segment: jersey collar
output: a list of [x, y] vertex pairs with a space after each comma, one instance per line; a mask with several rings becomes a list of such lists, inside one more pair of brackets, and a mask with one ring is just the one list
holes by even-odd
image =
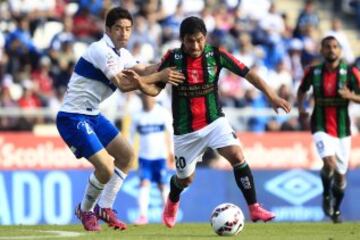
[[104, 40], [107, 45], [111, 48], [112, 48], [115, 53], [120, 56], [120, 51], [121, 47], [120, 49], [116, 49], [114, 44], [109, 36], [105, 33], [103, 37]]

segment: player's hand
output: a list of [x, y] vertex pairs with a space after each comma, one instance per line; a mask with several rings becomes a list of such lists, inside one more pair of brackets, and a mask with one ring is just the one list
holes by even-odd
[[284, 113], [289, 113], [291, 110], [291, 106], [289, 102], [284, 99], [277, 96], [273, 99], [271, 101], [273, 108], [276, 113], [279, 113], [279, 108], [284, 110], [286, 112]]
[[303, 108], [299, 108], [299, 116], [300, 120], [305, 120], [309, 117], [309, 113], [304, 109]]
[[182, 83], [184, 82], [185, 78], [184, 74], [182, 74], [178, 69], [177, 71], [176, 67], [168, 67], [170, 68], [165, 68], [162, 72], [164, 75], [163, 82], [166, 82], [171, 84], [175, 86], [177, 86]]
[[141, 81], [141, 76], [138, 74], [133, 70], [130, 69], [126, 69], [122, 71], [122, 72], [128, 80], [133, 82], [137, 84], [137, 86], [140, 86], [142, 82]]
[[345, 87], [344, 85], [344, 87], [338, 90], [339, 95], [343, 98], [346, 99], [350, 100], [352, 98], [353, 94], [346, 85]]

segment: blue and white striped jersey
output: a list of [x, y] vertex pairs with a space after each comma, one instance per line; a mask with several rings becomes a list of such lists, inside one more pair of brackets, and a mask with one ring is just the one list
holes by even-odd
[[[171, 135], [173, 131], [172, 126], [172, 118], [170, 112], [165, 108], [158, 104], [156, 104], [152, 110], [148, 111], [143, 110], [133, 116], [130, 135], [133, 139], [136, 133], [139, 134], [140, 140], [138, 157], [149, 160], [167, 159], [168, 155], [168, 147], [166, 143], [165, 136], [165, 131], [168, 131]], [[172, 150], [172, 142], [170, 147]]]
[[76, 64], [72, 75], [70, 79], [66, 93], [64, 97], [64, 101], [60, 111], [73, 113], [77, 113], [91, 115], [95, 115], [99, 114], [99, 103], [110, 96], [117, 88], [110, 80], [113, 77], [126, 68], [130, 68], [137, 64], [136, 61], [129, 51], [123, 48], [119, 49], [115, 49], [114, 45], [108, 35], [104, 34], [103, 38], [100, 40], [91, 44]]

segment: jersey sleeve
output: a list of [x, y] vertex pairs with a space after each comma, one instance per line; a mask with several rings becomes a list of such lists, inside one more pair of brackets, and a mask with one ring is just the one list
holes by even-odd
[[220, 64], [221, 66], [219, 67], [223, 67], [238, 75], [242, 77], [245, 77], [249, 71], [249, 68], [243, 63], [237, 59], [231, 54], [224, 49], [220, 47], [219, 52]]
[[102, 47], [102, 46], [98, 44], [96, 45], [92, 45], [89, 49], [88, 55], [90, 59], [92, 64], [98, 69], [100, 69], [102, 73], [104, 73], [107, 78], [110, 79], [117, 75], [118, 73], [122, 71], [122, 67], [119, 62], [117, 54], [110, 48], [106, 47]]
[[131, 53], [127, 50], [125, 49], [121, 49], [121, 54], [124, 59], [126, 59], [125, 63], [124, 68], [130, 68], [134, 67], [138, 63]]
[[162, 57], [158, 70], [159, 71], [160, 71], [168, 67], [174, 66], [176, 65], [172, 64], [173, 60], [172, 62], [171, 58], [173, 54], [173, 50], [168, 50], [166, 54]]
[[354, 67], [352, 67], [350, 71], [350, 89], [354, 91], [356, 94], [360, 94], [360, 72], [358, 68]]
[[310, 88], [311, 84], [311, 80], [313, 80], [311, 78], [313, 70], [313, 67], [310, 67], [306, 69], [304, 73], [304, 76], [300, 84], [299, 89], [300, 90], [303, 92], [307, 92]]
[[[159, 65], [158, 71], [160, 71], [168, 67], [174, 66], [175, 65], [171, 63], [173, 62], [171, 59], [173, 51], [172, 50], [168, 50], [166, 54], [163, 56]], [[161, 82], [157, 82], [156, 85], [157, 86], [161, 88], [165, 88], [166, 84], [167, 83]]]

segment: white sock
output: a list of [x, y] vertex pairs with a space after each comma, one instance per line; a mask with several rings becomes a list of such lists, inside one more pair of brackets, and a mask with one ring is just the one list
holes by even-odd
[[85, 192], [83, 199], [81, 203], [81, 210], [84, 211], [93, 211], [93, 209], [100, 195], [103, 190], [105, 184], [100, 183], [94, 174], [95, 173], [92, 173], [89, 178], [89, 179]]
[[112, 208], [113, 204], [115, 201], [117, 194], [122, 186], [123, 182], [127, 176], [124, 172], [119, 169], [120, 168], [115, 167], [114, 172], [114, 173], [109, 181], [105, 186], [99, 201], [98, 203], [101, 208]]
[[162, 202], [164, 206], [166, 202], [168, 197], [169, 191], [169, 189], [166, 185], [163, 190], [164, 191], [160, 191], [162, 199]]
[[142, 216], [147, 217], [148, 215], [149, 196], [150, 192], [150, 186], [142, 186], [144, 187], [140, 187], [139, 192], [138, 202], [139, 206], [140, 216]]

